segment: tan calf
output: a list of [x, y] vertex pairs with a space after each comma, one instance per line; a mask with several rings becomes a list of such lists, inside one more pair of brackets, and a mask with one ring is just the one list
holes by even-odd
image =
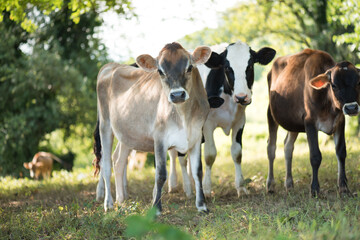
[[155, 59], [149, 55], [142, 55], [137, 58], [137, 64], [141, 68], [113, 63], [105, 65], [100, 71], [98, 75], [97, 91], [98, 95], [98, 122], [95, 134], [95, 146], [96, 162], [99, 169], [101, 165], [100, 178], [97, 190], [97, 200], [105, 194], [104, 205], [105, 210], [113, 207], [113, 202], [110, 190], [111, 162], [111, 151], [114, 136], [119, 140], [119, 156], [114, 158], [113, 165], [115, 174], [116, 196], [116, 201], [120, 203], [124, 201], [126, 192], [124, 177], [128, 155], [132, 149], [139, 151], [155, 153], [156, 171], [153, 195], [153, 203], [161, 212], [161, 191], [167, 177], [166, 168], [166, 153], [170, 148], [182, 153], [188, 153], [190, 158], [193, 176], [196, 188], [196, 206], [199, 211], [207, 211], [201, 183], [202, 176], [201, 155], [200, 148], [203, 126], [210, 109], [205, 90], [196, 65], [206, 63], [212, 51], [207, 47], [199, 47], [191, 54], [178, 43], [172, 43], [166, 45]]
[[57, 162], [62, 163], [63, 161], [54, 155], [50, 153], [46, 152], [39, 152], [34, 155], [34, 156], [31, 162], [25, 162], [23, 165], [25, 168], [30, 170], [30, 176], [38, 180], [41, 176], [43, 179], [47, 179], [51, 177], [51, 174], [54, 160], [59, 161]]

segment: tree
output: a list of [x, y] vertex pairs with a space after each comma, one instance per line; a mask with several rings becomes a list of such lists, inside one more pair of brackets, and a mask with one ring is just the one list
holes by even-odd
[[206, 36], [206, 41], [213, 44], [221, 41], [230, 42], [238, 39], [248, 41], [246, 42], [261, 41], [270, 42], [277, 46], [283, 46], [288, 47], [292, 50], [299, 50], [302, 48], [309, 48], [320, 49], [329, 52], [338, 62], [345, 59], [355, 63], [359, 61], [360, 48], [353, 45], [359, 46], [358, 35], [360, 26], [360, 22], [355, 20], [359, 18], [359, 3], [355, 0], [342, 1], [338, 0], [258, 0], [257, 2], [241, 3], [237, 6], [228, 10], [222, 17], [218, 29], [214, 29], [210, 31], [206, 29], [185, 38], [187, 42], [194, 40], [199, 39], [199, 36]]
[[[58, 1], [49, 1], [49, 6], [40, 1], [32, 1], [26, 4], [20, 3], [18, 9], [12, 9], [14, 1], [5, 8], [10, 11], [1, 13], [0, 32], [6, 36], [0, 39], [0, 161], [0, 175], [11, 174], [18, 176], [23, 170], [22, 165], [24, 161], [30, 161], [35, 152], [39, 151], [39, 142], [48, 134], [57, 129], [65, 131], [65, 139], [76, 132], [76, 137], [82, 137], [91, 138], [91, 132], [96, 121], [96, 94], [95, 89], [97, 72], [107, 59], [106, 49], [95, 35], [97, 27], [102, 23], [98, 13], [112, 7], [117, 11], [127, 14], [124, 9], [131, 3], [127, 0], [113, 1], [88, 1], [75, 7], [76, 1], [68, 0], [58, 5]], [[38, 28], [29, 33], [23, 23], [30, 19]], [[32, 50], [28, 54], [23, 53], [21, 49], [25, 45]], [[15, 16], [21, 16], [12, 14], [23, 11], [25, 15], [22, 19]], [[77, 21], [74, 17], [74, 8], [80, 11]], [[4, 9], [3, 2], [0, 2], [0, 9]], [[115, 4], [121, 4], [120, 8]]]
[[[127, 16], [127, 15], [132, 16], [131, 0], [92, 0], [84, 1], [72, 0], [68, 1], [56, 0], [33, 0], [29, 1], [9, 0], [4, 0], [0, 2], [0, 13], [5, 11], [10, 13], [10, 19], [21, 25], [23, 29], [29, 32], [34, 32], [38, 26], [34, 21], [32, 14], [38, 15], [30, 10], [36, 9], [42, 14], [47, 15], [62, 8], [64, 5], [68, 5], [66, 7], [71, 10], [70, 19], [72, 19], [75, 23], [79, 23], [80, 19], [80, 16], [87, 12], [91, 11], [99, 13], [104, 12], [111, 10], [115, 11], [119, 14]], [[0, 15], [0, 22], [3, 21], [3, 16]]]

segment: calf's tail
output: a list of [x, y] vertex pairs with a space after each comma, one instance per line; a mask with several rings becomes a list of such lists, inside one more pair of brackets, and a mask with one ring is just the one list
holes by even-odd
[[100, 165], [99, 165], [101, 158], [101, 142], [99, 130], [99, 120], [97, 120], [96, 127], [93, 135], [94, 137], [94, 141], [93, 148], [95, 156], [95, 158], [93, 161], [93, 166], [95, 167], [94, 176], [97, 176], [99, 173], [100, 169]]

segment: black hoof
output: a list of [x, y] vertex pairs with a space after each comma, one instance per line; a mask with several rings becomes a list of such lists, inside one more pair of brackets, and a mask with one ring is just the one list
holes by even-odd
[[208, 101], [210, 105], [210, 108], [218, 108], [224, 103], [224, 99], [220, 97], [216, 96], [210, 96], [209, 98], [208, 96]]
[[354, 196], [351, 192], [347, 187], [344, 187], [339, 189], [339, 193], [340, 197], [352, 197]]
[[202, 215], [208, 215], [210, 212], [210, 210], [208, 209], [204, 210], [202, 210], [198, 212]]
[[320, 195], [320, 191], [318, 190], [311, 190], [310, 195], [310, 196], [314, 198], [318, 198]]

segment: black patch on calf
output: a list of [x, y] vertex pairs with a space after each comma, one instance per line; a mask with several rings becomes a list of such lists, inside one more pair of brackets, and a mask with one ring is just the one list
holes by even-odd
[[[205, 87], [209, 100], [210, 105], [214, 101], [214, 105], [210, 107], [216, 107], [218, 104], [220, 107], [223, 102], [217, 98], [221, 95], [221, 87], [224, 86], [224, 93], [227, 94], [232, 95], [233, 88], [234, 84], [234, 72], [231, 67], [229, 62], [226, 58], [227, 54], [227, 50], [219, 54], [210, 55], [216, 59], [210, 59], [205, 65], [209, 67], [216, 65], [214, 64], [222, 62], [222, 65], [215, 69], [211, 69], [207, 77]], [[225, 75], [226, 73], [227, 81]]]
[[257, 54], [252, 50], [250, 48], [250, 57], [248, 61], [248, 64], [245, 72], [246, 76], [247, 85], [249, 89], [253, 89], [252, 88], [254, 81], [254, 62], [255, 64], [254, 58], [254, 54]]
[[262, 65], [266, 65], [272, 61], [276, 54], [276, 52], [274, 49], [267, 47], [263, 47], [265, 48], [261, 48], [258, 52], [254, 52], [252, 49], [251, 55], [253, 56], [254, 60], [255, 63], [259, 63]]
[[177, 152], [179, 157], [183, 157], [187, 154], [185, 154], [178, 152]]
[[95, 176], [99, 173], [100, 169], [100, 163], [99, 165], [101, 158], [101, 151], [102, 149], [100, 136], [99, 129], [99, 120], [97, 120], [96, 126], [95, 130], [93, 134], [94, 138], [94, 142], [93, 147], [94, 153], [96, 157], [95, 158], [93, 161], [93, 164], [95, 168], [94, 174]]
[[220, 88], [224, 85], [225, 77], [223, 68], [219, 68], [221, 69], [213, 69], [209, 72], [206, 82], [205, 87], [208, 97], [220, 96], [221, 92]]
[[242, 147], [242, 140], [243, 128], [240, 128], [237, 133], [236, 136], [236, 142], [238, 142]]
[[140, 67], [136, 64], [138, 63], [134, 63], [129, 65], [137, 68], [138, 68]]
[[210, 57], [206, 63], [204, 64], [209, 68], [214, 69], [218, 69], [222, 67], [223, 67], [224, 61], [223, 57], [220, 55], [214, 52], [212, 52]]

